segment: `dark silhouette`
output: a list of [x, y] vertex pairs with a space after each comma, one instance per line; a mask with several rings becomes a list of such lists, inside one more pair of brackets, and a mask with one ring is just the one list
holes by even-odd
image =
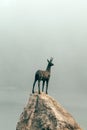
[[37, 80], [38, 82], [38, 92], [40, 95], [40, 81], [42, 80], [43, 81], [42, 90], [43, 92], [44, 90], [44, 86], [46, 81], [46, 94], [48, 94], [48, 85], [50, 77], [51, 70], [51, 66], [55, 65], [52, 63], [53, 59], [52, 57], [49, 61], [47, 58], [48, 63], [47, 67], [45, 71], [43, 70], [38, 70], [35, 74], [35, 79], [33, 85], [32, 93], [34, 93], [34, 88]]

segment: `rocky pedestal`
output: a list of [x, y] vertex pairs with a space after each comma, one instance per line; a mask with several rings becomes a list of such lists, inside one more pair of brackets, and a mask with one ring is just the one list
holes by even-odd
[[46, 93], [42, 93], [40, 94], [37, 93], [30, 95], [30, 97], [26, 107], [25, 106], [24, 110], [21, 115], [20, 118], [19, 122], [17, 123], [16, 130], [83, 130], [80, 127], [69, 113], [57, 102], [51, 97], [45, 94]]

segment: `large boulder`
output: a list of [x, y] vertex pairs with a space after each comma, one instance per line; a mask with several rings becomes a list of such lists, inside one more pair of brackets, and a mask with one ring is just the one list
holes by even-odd
[[46, 93], [42, 93], [40, 94], [36, 93], [31, 95], [30, 96], [29, 100], [20, 117], [20, 119], [18, 123], [17, 124], [16, 130], [82, 130], [78, 124], [76, 122], [72, 116], [56, 101], [51, 97], [45, 94]]

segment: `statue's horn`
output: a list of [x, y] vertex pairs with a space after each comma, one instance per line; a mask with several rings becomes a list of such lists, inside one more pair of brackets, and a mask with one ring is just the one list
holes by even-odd
[[50, 59], [51, 63], [53, 61], [53, 57], [51, 57]]

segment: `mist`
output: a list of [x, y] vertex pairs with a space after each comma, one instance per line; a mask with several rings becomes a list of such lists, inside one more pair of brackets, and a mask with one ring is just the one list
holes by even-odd
[[[54, 0], [56, 1], [50, 0], [43, 0], [45, 1], [37, 0], [38, 1], [32, 0], [33, 1], [25, 0], [27, 1], [21, 0], [1, 0], [0, 3], [0, 90], [11, 90], [9, 89], [28, 91], [26, 92], [31, 93], [33, 81], [34, 81], [34, 77], [36, 70], [40, 69], [45, 70], [47, 65], [47, 60], [51, 57], [55, 58], [53, 59], [54, 67], [52, 67], [50, 83], [49, 84], [49, 94], [64, 104], [74, 114], [75, 114], [72, 109], [74, 105], [77, 107], [83, 108], [83, 105], [87, 110], [87, 105], [86, 101], [87, 97], [87, 43], [87, 1], [77, 0]], [[81, 101], [83, 104], [82, 106]], [[70, 105], [70, 107], [67, 106]]]

